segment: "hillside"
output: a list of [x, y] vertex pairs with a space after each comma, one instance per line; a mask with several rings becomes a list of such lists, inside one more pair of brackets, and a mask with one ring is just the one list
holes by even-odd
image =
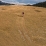
[[[23, 6], [13, 5], [15, 6], [11, 5], [13, 6], [0, 6], [0, 46], [46, 46], [46, 8], [37, 7], [31, 6]], [[24, 12], [24, 15], [21, 13]]]
[[7, 3], [0, 1], [0, 5], [15, 5], [13, 4]]
[[33, 6], [44, 7], [46, 8], [46, 0], [45, 2], [41, 2], [39, 3], [33, 4]]

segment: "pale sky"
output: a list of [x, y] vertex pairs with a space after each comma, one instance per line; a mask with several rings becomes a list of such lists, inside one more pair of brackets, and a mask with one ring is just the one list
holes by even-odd
[[40, 2], [45, 1], [46, 1], [46, 0], [1, 0], [3, 1], [13, 3], [31, 3], [31, 4]]

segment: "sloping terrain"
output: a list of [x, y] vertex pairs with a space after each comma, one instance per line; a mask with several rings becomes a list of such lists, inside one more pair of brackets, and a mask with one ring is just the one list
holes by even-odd
[[0, 5], [16, 5], [14, 4], [6, 3], [1, 1], [0, 0]]
[[42, 2], [41, 2], [34, 4], [32, 5], [34, 6], [42, 7], [46, 8], [46, 1]]
[[[0, 6], [0, 46], [46, 46], [46, 9], [45, 8], [41, 8], [40, 6], [40, 8], [31, 6]], [[24, 12], [24, 15], [21, 13]]]

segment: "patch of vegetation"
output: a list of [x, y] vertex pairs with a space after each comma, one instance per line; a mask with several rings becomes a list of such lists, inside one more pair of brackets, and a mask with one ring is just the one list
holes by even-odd
[[35, 9], [34, 7], [33, 9]]
[[41, 2], [39, 3], [33, 4], [33, 6], [44, 7], [46, 8], [46, 0], [45, 2]]
[[2, 10], [5, 10], [3, 7]]
[[39, 12], [40, 12], [42, 11], [36, 10], [34, 11]]

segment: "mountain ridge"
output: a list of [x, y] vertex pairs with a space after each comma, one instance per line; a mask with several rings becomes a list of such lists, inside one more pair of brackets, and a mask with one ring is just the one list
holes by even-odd
[[44, 7], [46, 8], [46, 1], [42, 2], [41, 2], [34, 4], [33, 5], [33, 6]]
[[0, 5], [15, 5], [13, 4], [7, 3], [0, 1]]

